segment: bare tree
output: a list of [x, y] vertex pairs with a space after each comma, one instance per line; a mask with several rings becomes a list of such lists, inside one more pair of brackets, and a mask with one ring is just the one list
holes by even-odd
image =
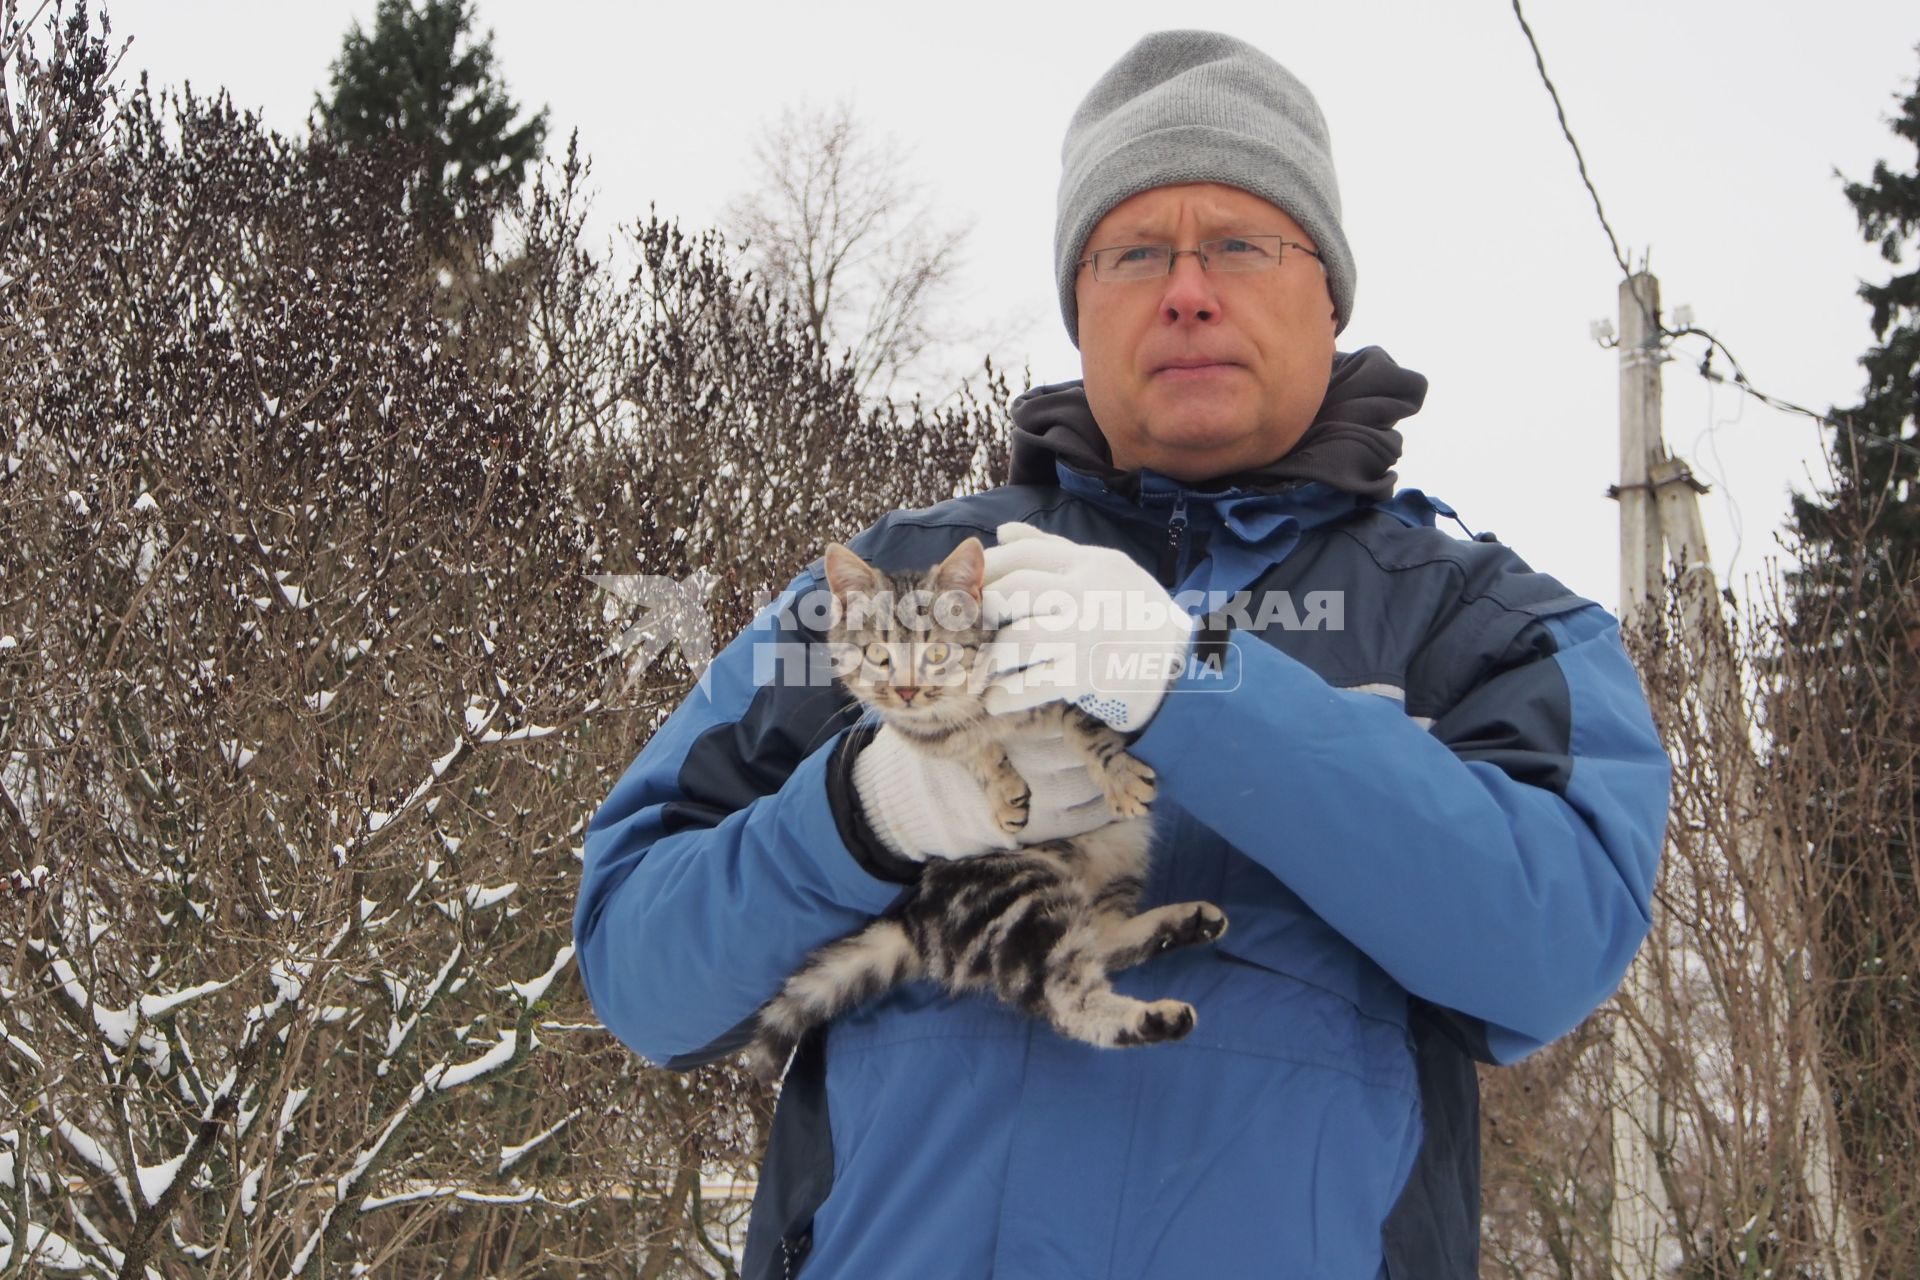
[[74, 7], [0, 0], [0, 810], [0, 1280], [48, 1274], [169, 1280], [367, 1274], [457, 1280], [502, 1275], [731, 1277], [767, 1094], [724, 1064], [683, 1076], [649, 1069], [599, 1027], [575, 979], [569, 937], [580, 833], [596, 805], [693, 678], [683, 653], [623, 654], [618, 603], [591, 585], [600, 574], [719, 578], [707, 621], [724, 636], [831, 536], [847, 536], [895, 505], [926, 505], [1004, 472], [1000, 420], [977, 401], [923, 416], [864, 400], [810, 334], [728, 270], [723, 242], [655, 222], [631, 230], [625, 267], [586, 248], [578, 155], [537, 183], [505, 251], [486, 250], [456, 319], [432, 282], [433, 244], [390, 208], [402, 169], [376, 153], [273, 135], [227, 100], [111, 95], [111, 52]]
[[[1691, 1280], [1844, 1280], [1920, 1276], [1920, 1142], [1920, 1048], [1908, 1034], [1913, 973], [1920, 972], [1920, 929], [1914, 928], [1907, 857], [1920, 833], [1920, 672], [1898, 636], [1862, 645], [1851, 618], [1795, 616], [1777, 580], [1747, 604], [1722, 656], [1679, 639], [1698, 630], [1682, 605], [1690, 585], [1682, 577], [1630, 642], [1674, 768], [1673, 804], [1647, 956], [1651, 1001], [1620, 995], [1578, 1031], [1519, 1066], [1486, 1073], [1484, 1276], [1601, 1280], [1611, 1274], [1607, 1235], [1612, 1186], [1606, 1115], [1618, 1100], [1613, 1024], [1623, 1021], [1651, 1075], [1643, 1083], [1663, 1102], [1651, 1141], [1676, 1252], [1661, 1273]], [[1844, 635], [1882, 678], [1872, 698], [1835, 697], [1831, 645]], [[1872, 940], [1871, 955], [1836, 951], [1838, 941]], [[1833, 1214], [1831, 1172], [1851, 1212]]]
[[938, 309], [953, 285], [970, 227], [947, 219], [924, 184], [909, 175], [908, 158], [895, 140], [871, 135], [844, 98], [827, 107], [807, 105], [789, 109], [765, 129], [755, 148], [758, 185], [729, 204], [723, 227], [746, 248], [749, 260], [769, 290], [796, 310], [805, 326], [828, 351], [843, 353], [863, 394], [889, 394], [906, 374], [923, 371], [927, 359], [941, 344], [958, 338]]

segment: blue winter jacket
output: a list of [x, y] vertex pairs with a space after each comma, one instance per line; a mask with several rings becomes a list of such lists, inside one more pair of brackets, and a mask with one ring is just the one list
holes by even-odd
[[[889, 993], [803, 1045], [784, 1085], [752, 1220], [745, 1274], [752, 1280], [1193, 1280], [1196, 1276], [1427, 1280], [1475, 1277], [1479, 1210], [1476, 1062], [1509, 1063], [1568, 1031], [1611, 994], [1644, 935], [1665, 820], [1669, 767], [1611, 617], [1493, 542], [1455, 540], [1433, 526], [1443, 507], [1412, 490], [1378, 502], [1310, 480], [1263, 492], [1193, 490], [1147, 472], [1121, 487], [1061, 460], [1052, 483], [1013, 485], [885, 519], [851, 544], [883, 568], [924, 566], [1009, 519], [1132, 553], [1208, 621], [1209, 664], [1193, 665], [1131, 748], [1160, 774], [1154, 871], [1143, 904], [1202, 898], [1222, 905], [1232, 926], [1217, 946], [1170, 954], [1117, 977], [1121, 991], [1193, 1002], [1198, 1029], [1177, 1045], [1102, 1051], [1069, 1041], [984, 996], [958, 1000], [921, 983]], [[875, 841], [851, 793], [850, 760], [871, 733], [842, 689], [794, 664], [822, 636], [785, 604], [822, 583], [819, 563], [714, 660], [704, 683], [657, 732], [590, 823], [575, 927], [581, 975], [605, 1025], [652, 1063], [692, 1067], [740, 1048], [755, 1011], [811, 951], [889, 909], [916, 872]]]

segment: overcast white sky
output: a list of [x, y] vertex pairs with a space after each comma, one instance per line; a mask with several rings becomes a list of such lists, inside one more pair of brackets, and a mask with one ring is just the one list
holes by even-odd
[[[1343, 349], [1376, 343], [1433, 380], [1425, 411], [1407, 422], [1401, 480], [1449, 500], [1476, 529], [1491, 529], [1535, 565], [1612, 608], [1618, 601], [1617, 510], [1604, 491], [1617, 477], [1617, 358], [1588, 339], [1589, 321], [1615, 315], [1618, 273], [1508, 2], [1397, 0], [1310, 4], [1220, 2], [1183, 21], [1227, 31], [1263, 47], [1314, 89], [1329, 120], [1360, 287]], [[1031, 326], [1003, 351], [1041, 383], [1079, 376], [1052, 294], [1050, 250], [1060, 135], [1095, 77], [1144, 32], [1183, 22], [1163, 4], [1047, 5], [992, 0], [961, 6], [478, 0], [515, 99], [549, 107], [555, 142], [578, 128], [608, 224], [660, 211], [705, 224], [748, 179], [753, 136], [784, 105], [851, 94], [858, 113], [911, 149], [916, 173], [974, 230], [959, 323], [975, 326], [1024, 315]], [[1527, 11], [1615, 229], [1636, 259], [1649, 250], [1668, 308], [1684, 303], [1733, 350], [1761, 389], [1819, 409], [1855, 400], [1869, 327], [1854, 287], [1891, 270], [1859, 238], [1836, 172], [1863, 179], [1879, 157], [1909, 168], [1915, 157], [1884, 123], [1920, 68], [1920, 11], [1908, 0], [1842, 0], [1813, 6], [1769, 0], [1630, 0], [1578, 6], [1534, 0]], [[297, 132], [350, 23], [370, 21], [374, 0], [121, 0], [108, 4], [116, 34], [135, 37], [127, 66], [165, 84], [223, 85], [277, 128]], [[1708, 385], [1694, 373], [1699, 342], [1666, 370], [1666, 439], [1715, 487], [1703, 501], [1717, 567], [1740, 590], [1773, 553], [1789, 490], [1819, 466], [1816, 425]]]

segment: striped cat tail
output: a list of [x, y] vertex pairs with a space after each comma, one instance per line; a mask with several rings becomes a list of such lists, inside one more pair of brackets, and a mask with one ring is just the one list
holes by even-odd
[[907, 931], [894, 919], [880, 918], [854, 934], [817, 950], [760, 1011], [755, 1035], [747, 1050], [748, 1066], [758, 1078], [769, 1082], [780, 1076], [800, 1039], [809, 1031], [905, 982], [925, 975], [925, 965]]

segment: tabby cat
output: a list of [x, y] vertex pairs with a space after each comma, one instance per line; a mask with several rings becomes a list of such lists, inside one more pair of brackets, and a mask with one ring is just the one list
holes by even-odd
[[[828, 636], [839, 677], [856, 698], [919, 748], [968, 763], [995, 806], [995, 821], [1010, 835], [1025, 827], [1030, 793], [1001, 744], [1021, 734], [1060, 734], [1080, 752], [1102, 789], [1114, 822], [1079, 836], [963, 859], [927, 858], [920, 880], [900, 905], [857, 932], [817, 949], [760, 1012], [748, 1063], [761, 1078], [777, 1077], [802, 1035], [903, 982], [926, 978], [957, 994], [986, 989], [1014, 1008], [1044, 1019], [1063, 1036], [1105, 1048], [1179, 1040], [1196, 1025], [1192, 1005], [1173, 999], [1142, 1001], [1114, 991], [1107, 976], [1165, 950], [1212, 941], [1226, 931], [1226, 916], [1210, 903], [1185, 901], [1134, 914], [1149, 862], [1153, 770], [1126, 753], [1122, 735], [1078, 709], [1057, 701], [1017, 715], [988, 716], [972, 668], [993, 632], [981, 622], [985, 561], [980, 540], [970, 537], [940, 564], [922, 573], [882, 574], [839, 543], [828, 546], [825, 571], [838, 608]], [[962, 602], [948, 617], [937, 607], [903, 619], [892, 604], [904, 599]]]

